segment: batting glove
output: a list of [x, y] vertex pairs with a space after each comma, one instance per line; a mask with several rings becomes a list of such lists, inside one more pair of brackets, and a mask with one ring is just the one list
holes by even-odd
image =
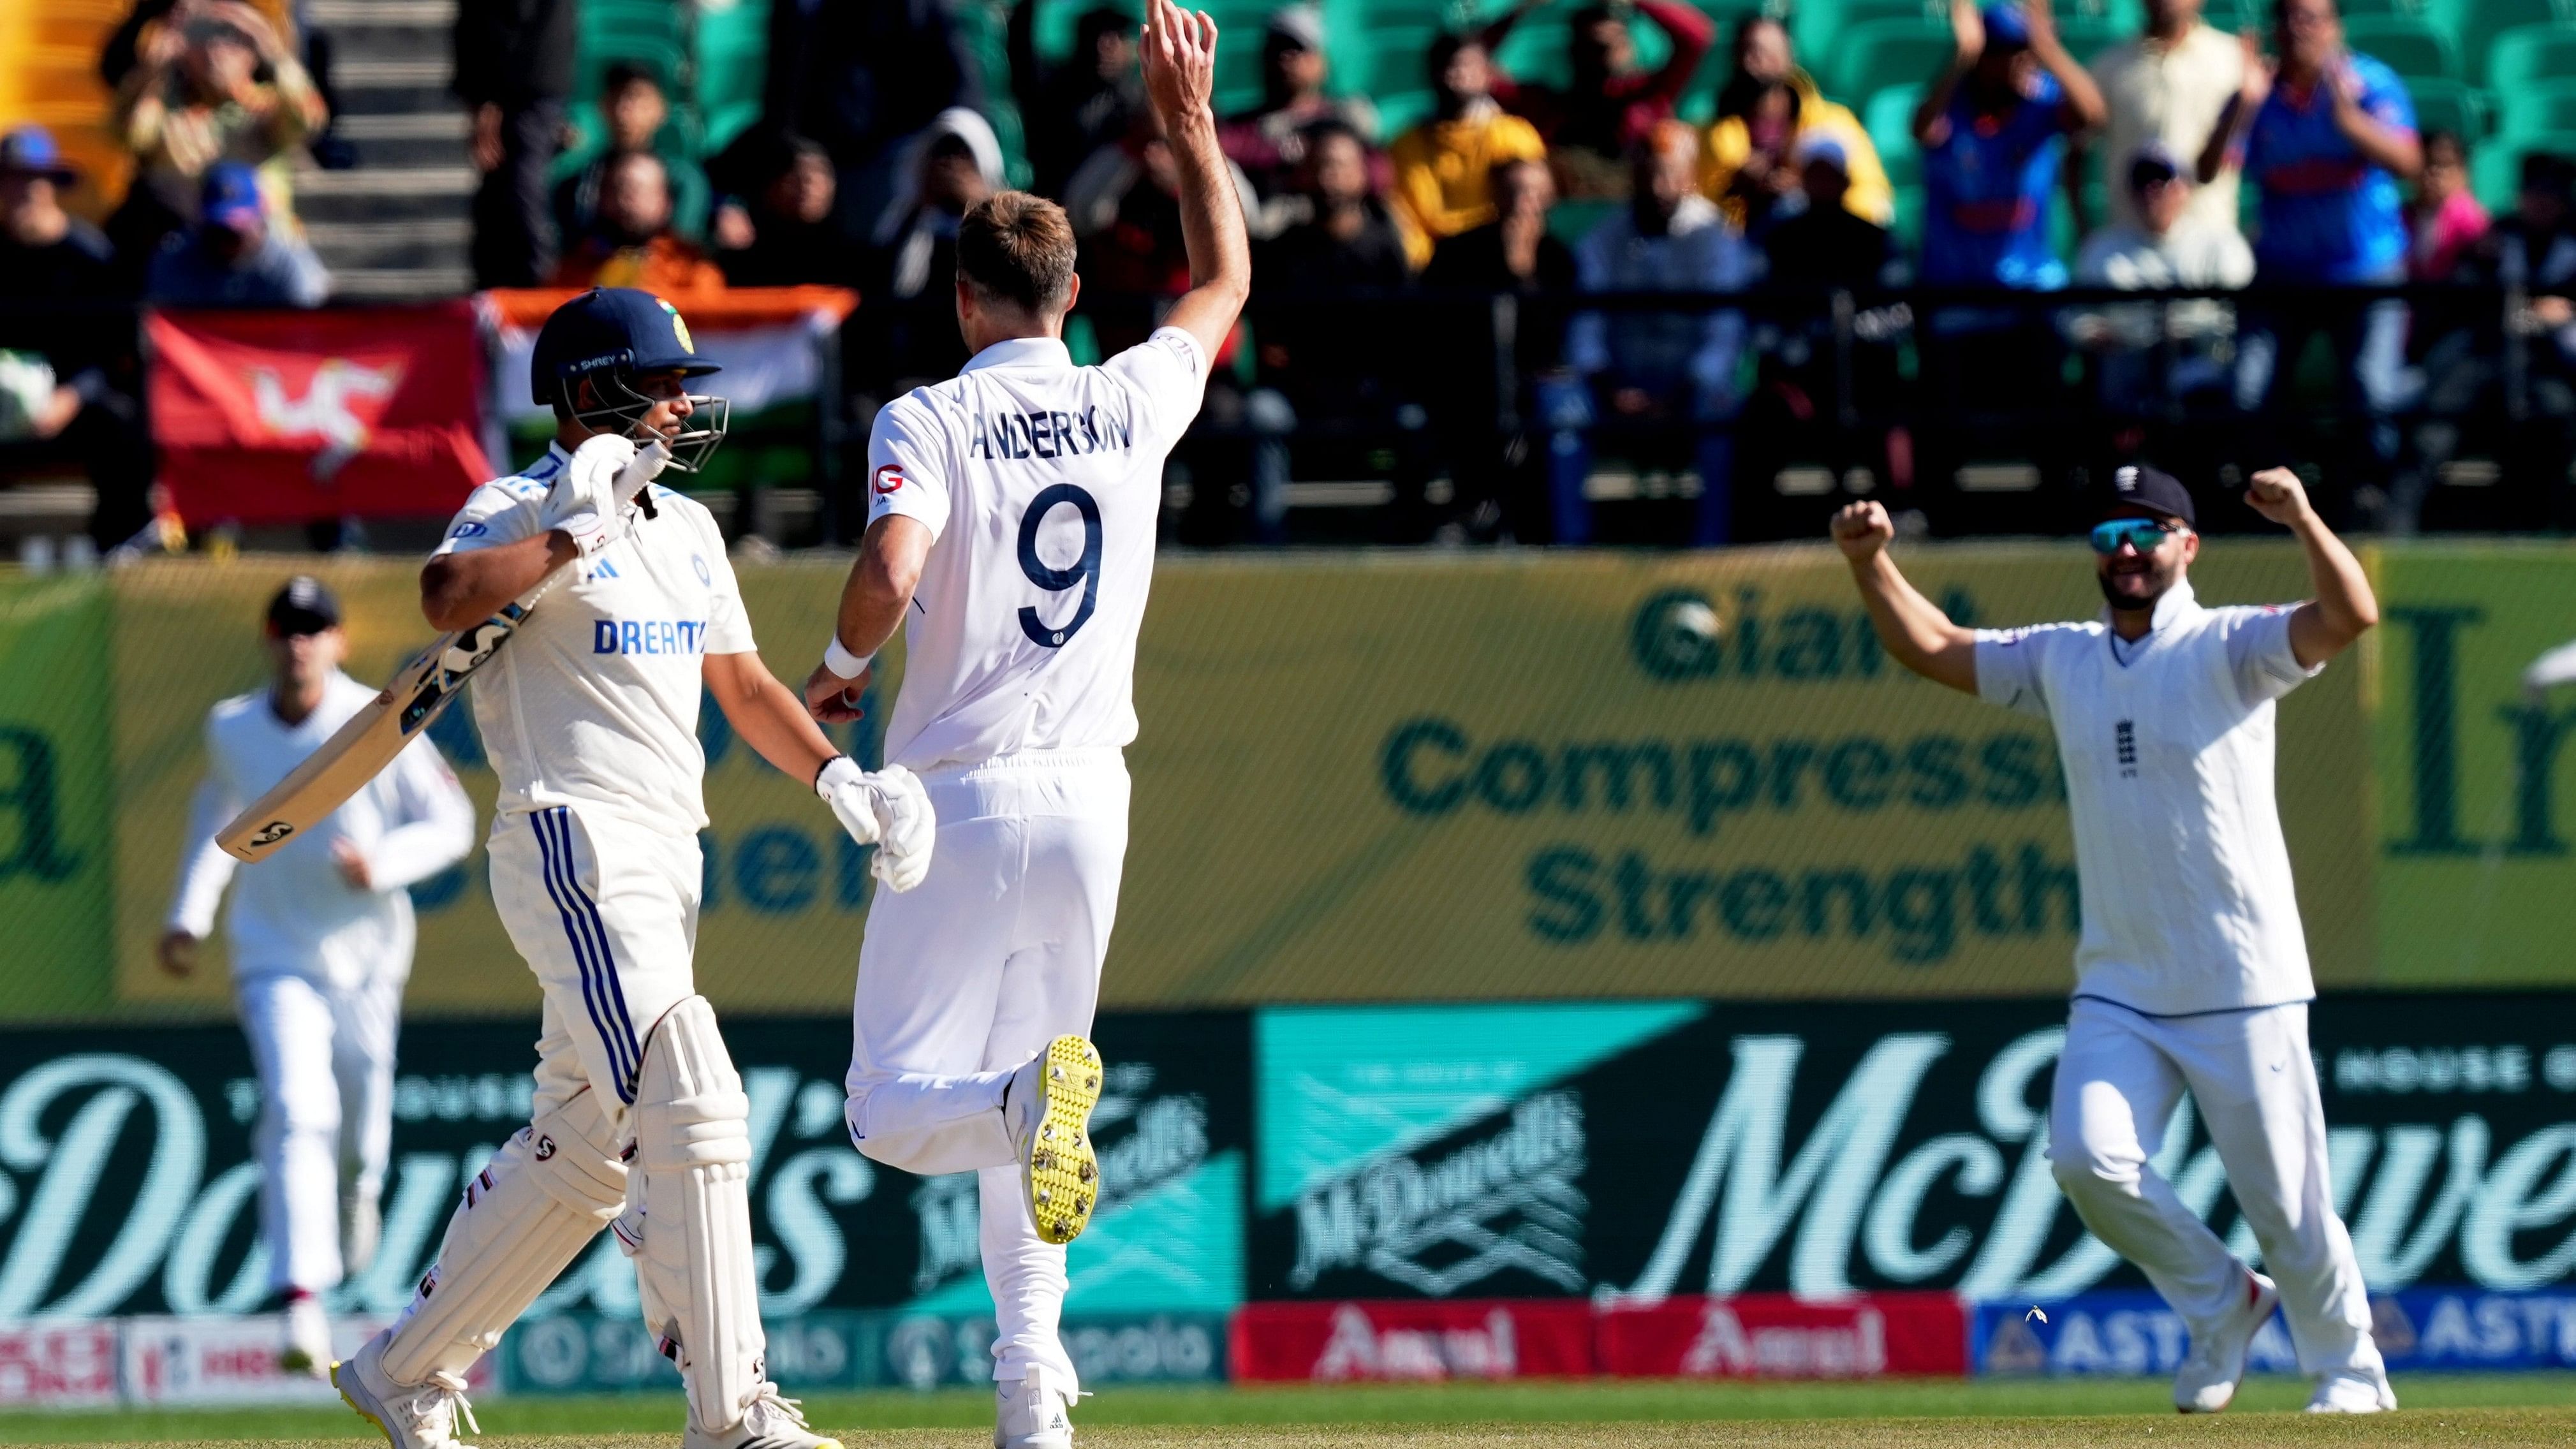
[[814, 786], [855, 842], [878, 845], [871, 871], [890, 890], [901, 893], [920, 885], [930, 867], [936, 831], [935, 813], [925, 789], [912, 771], [898, 765], [873, 773], [864, 771], [844, 755], [825, 764]]
[[626, 535], [632, 527], [634, 500], [669, 461], [668, 447], [658, 440], [639, 450], [630, 438], [605, 434], [584, 441], [549, 491], [540, 516], [540, 529], [565, 531], [582, 557], [591, 557]]

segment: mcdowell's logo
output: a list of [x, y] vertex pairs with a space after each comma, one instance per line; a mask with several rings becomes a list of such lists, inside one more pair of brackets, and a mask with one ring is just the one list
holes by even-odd
[[1432, 1297], [1446, 1297], [1505, 1270], [1527, 1272], [1574, 1294], [1589, 1286], [1581, 1244], [1587, 1201], [1575, 1183], [1585, 1169], [1586, 1138], [1579, 1096], [1561, 1089], [1520, 1102], [1501, 1131], [1427, 1164], [1405, 1154], [1382, 1158], [1303, 1193], [1296, 1206], [1298, 1257], [1289, 1282], [1302, 1291], [1328, 1271], [1358, 1267]]

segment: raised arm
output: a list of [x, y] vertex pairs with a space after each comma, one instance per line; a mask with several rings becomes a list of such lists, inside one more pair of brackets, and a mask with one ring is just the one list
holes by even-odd
[[2107, 105], [2091, 74], [2074, 58], [2061, 41], [2048, 0], [2024, 0], [2032, 54], [2062, 88], [2065, 98], [2067, 129], [2080, 132], [2101, 126], [2107, 117]]
[[1212, 98], [1217, 26], [1207, 14], [1186, 12], [1169, 0], [1149, 0], [1142, 47], [1144, 81], [1149, 103], [1163, 128], [1179, 174], [1179, 206], [1192, 287], [1169, 311], [1164, 324], [1189, 331], [1213, 359], [1232, 330], [1250, 291], [1251, 263], [1242, 204], [1218, 140]]
[[1926, 88], [1913, 116], [1911, 130], [1918, 145], [1927, 148], [1939, 146], [1949, 138], [1947, 112], [1960, 82], [1975, 68], [1987, 42], [1983, 22], [1974, 0], [1950, 0], [1949, 13], [1955, 46], [1951, 60]]
[[1888, 653], [1908, 669], [1930, 680], [1967, 693], [1977, 693], [1974, 634], [1952, 621], [1905, 579], [1885, 550], [1895, 533], [1884, 506], [1871, 500], [1846, 506], [1832, 521], [1832, 536], [1846, 557], [1877, 634]]
[[553, 530], [514, 542], [476, 551], [444, 554], [430, 559], [419, 575], [422, 614], [433, 629], [447, 632], [465, 628], [488, 618], [576, 556], [576, 548], [564, 530]]
[[2195, 163], [2197, 181], [2205, 185], [2215, 180], [2227, 166], [2232, 154], [2242, 147], [2259, 110], [2269, 94], [2277, 67], [2265, 56], [2259, 36], [2251, 29], [2241, 32], [2238, 38], [2243, 55], [2242, 79], [2238, 93], [2228, 101]]
[[2295, 659], [2304, 667], [2313, 668], [2341, 652], [2380, 620], [2375, 595], [2360, 562], [2314, 511], [2299, 477], [2286, 467], [2258, 471], [2250, 480], [2246, 503], [2269, 520], [2289, 528], [2303, 546], [2315, 595], [2292, 612], [2287, 628]]

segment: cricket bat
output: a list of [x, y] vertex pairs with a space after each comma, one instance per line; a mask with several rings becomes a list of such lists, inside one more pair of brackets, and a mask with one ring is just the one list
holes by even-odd
[[568, 562], [494, 615], [468, 628], [441, 636], [407, 662], [384, 690], [266, 793], [236, 816], [215, 838], [220, 848], [240, 860], [256, 863], [331, 814], [383, 769], [460, 694], [468, 680], [516, 633], [534, 604], [572, 569]]

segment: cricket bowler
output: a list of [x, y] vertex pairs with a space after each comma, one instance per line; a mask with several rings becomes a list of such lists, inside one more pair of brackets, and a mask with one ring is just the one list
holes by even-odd
[[839, 604], [837, 630], [805, 693], [820, 719], [846, 720], [874, 653], [905, 628], [904, 677], [886, 734], [886, 757], [918, 772], [938, 813], [938, 851], [920, 892], [878, 899], [868, 914], [857, 977], [846, 1118], [861, 1153], [912, 1173], [979, 1172], [981, 1257], [996, 1306], [997, 1445], [1005, 1449], [1065, 1449], [1079, 1387], [1058, 1331], [1066, 1286], [1064, 1245], [1085, 1227], [1101, 1187], [1087, 1120], [1100, 1092], [1101, 1060], [1088, 1041], [1123, 868], [1130, 794], [1122, 750], [1137, 735], [1131, 676], [1154, 560], [1165, 456], [1199, 410], [1210, 365], [1248, 296], [1250, 268], [1243, 216], [1216, 138], [1210, 99], [1217, 28], [1207, 16], [1149, 0], [1142, 65], [1150, 105], [1170, 140], [1192, 285], [1147, 340], [1097, 366], [1075, 367], [1060, 334], [1077, 291], [1075, 238], [1063, 208], [1025, 192], [1002, 192], [966, 213], [958, 235], [955, 307], [971, 359], [957, 378], [898, 397], [881, 410], [871, 432], [871, 519]]
[[544, 990], [534, 1116], [467, 1185], [431, 1268], [396, 1322], [333, 1373], [346, 1398], [400, 1449], [455, 1445], [467, 1369], [606, 1226], [635, 1263], [647, 1327], [680, 1370], [688, 1402], [684, 1449], [835, 1449], [766, 1378], [749, 1220], [747, 1099], [706, 1000], [694, 990], [692, 954], [700, 902], [703, 756], [696, 733], [702, 689], [764, 760], [813, 786], [858, 842], [877, 845], [871, 869], [894, 891], [914, 886], [928, 866], [933, 821], [917, 780], [901, 768], [866, 774], [829, 744], [796, 697], [762, 665], [716, 522], [702, 505], [651, 482], [665, 465], [694, 471], [724, 436], [724, 400], [688, 394], [687, 381], [711, 372], [674, 307], [643, 291], [597, 288], [565, 304], [547, 320], [533, 351], [532, 393], [557, 412], [558, 436], [543, 461], [473, 492], [421, 574], [422, 612], [437, 630], [461, 629], [554, 582], [472, 686], [475, 719], [501, 787], [488, 845], [495, 909]]
[[[2358, 1263], [2333, 1201], [2326, 1130], [2306, 1029], [2313, 987], [2274, 790], [2275, 703], [2376, 624], [2379, 610], [2360, 564], [2319, 518], [2294, 472], [2276, 467], [2253, 475], [2246, 502], [2302, 544], [2314, 597], [2294, 606], [2202, 607], [2186, 576], [2200, 549], [2191, 494], [2172, 476], [2138, 465], [2116, 470], [2111, 508], [2090, 534], [2106, 610], [2098, 620], [1985, 631], [1957, 626], [1906, 581], [1886, 551], [1893, 527], [1875, 501], [1845, 507], [1831, 526], [1888, 653], [1925, 678], [2050, 721], [2062, 763], [2077, 857], [2082, 925], [2075, 961], [2077, 980], [2052, 1097], [2049, 1152], [2054, 1175], [2088, 1229], [2138, 1268], [2190, 1329], [2190, 1348], [2174, 1383], [2178, 1411], [2218, 1413], [2234, 1398], [2254, 1335], [2280, 1305], [2312, 1392], [2310, 1413], [2368, 1413], [2394, 1408]], [[2182, 1092], [2197, 1104], [2270, 1277], [2239, 1261], [2151, 1165]]]
[[323, 823], [247, 868], [215, 844], [217, 828], [310, 755], [377, 693], [340, 671], [346, 647], [339, 601], [318, 579], [298, 575], [267, 604], [263, 633], [272, 673], [269, 687], [216, 703], [204, 726], [208, 768], [195, 796], [186, 854], [157, 957], [168, 974], [189, 976], [229, 885], [233, 896], [226, 923], [235, 1002], [261, 1088], [253, 1145], [261, 1173], [259, 1212], [271, 1288], [285, 1298], [287, 1339], [280, 1361], [287, 1372], [322, 1375], [331, 1361], [330, 1327], [322, 1296], [372, 1260], [380, 1231], [379, 1201], [390, 1156], [394, 1075], [402, 998], [417, 935], [408, 887], [451, 866], [472, 850], [473, 805], [429, 739], [417, 736]]

